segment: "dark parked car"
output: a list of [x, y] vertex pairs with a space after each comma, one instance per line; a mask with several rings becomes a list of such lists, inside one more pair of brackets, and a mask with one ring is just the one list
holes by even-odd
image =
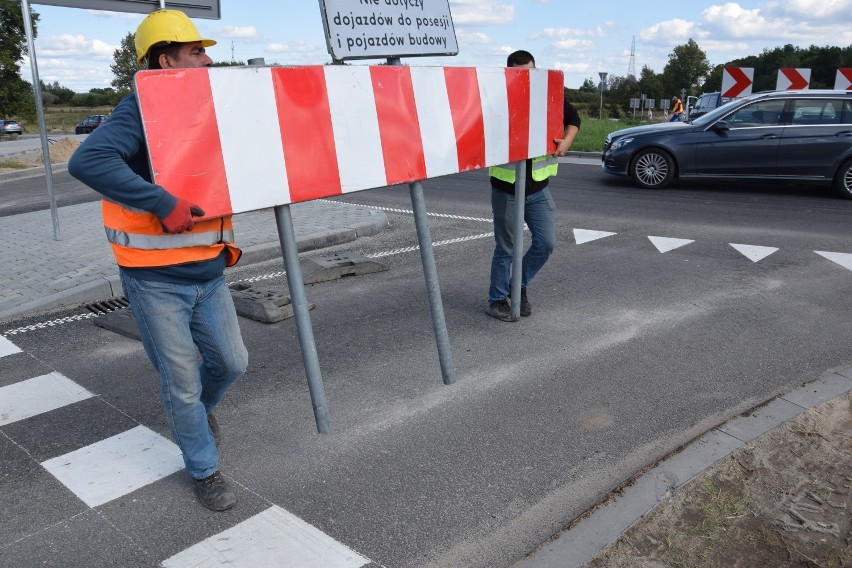
[[86, 117], [75, 126], [75, 134], [81, 134], [90, 133], [104, 122], [108, 117], [108, 115], [91, 115]]
[[640, 187], [654, 189], [666, 187], [674, 178], [716, 178], [807, 181], [818, 183], [833, 183], [840, 196], [852, 199], [852, 91], [803, 90], [759, 93], [730, 102], [694, 120], [684, 123], [666, 123], [635, 127], [616, 131], [607, 136], [603, 150], [603, 170], [608, 173], [629, 176]]
[[0, 122], [0, 134], [15, 134], [19, 136], [22, 134], [23, 130], [22, 126], [15, 120], [9, 119], [2, 119]]

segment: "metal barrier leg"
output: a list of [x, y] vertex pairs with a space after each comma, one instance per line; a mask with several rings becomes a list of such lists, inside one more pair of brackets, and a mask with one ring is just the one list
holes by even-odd
[[520, 305], [522, 277], [522, 262], [524, 251], [524, 236], [523, 232], [525, 201], [526, 160], [516, 162], [515, 200], [514, 218], [512, 239], [513, 253], [510, 288], [512, 301], [511, 306], [512, 317], [516, 320], [520, 318]]
[[330, 430], [330, 419], [316, 348], [302, 276], [292, 219], [289, 204], [274, 207], [280, 243], [284, 258], [287, 278], [296, 322], [300, 345], [318, 432], [327, 434]]
[[449, 385], [455, 383], [455, 372], [444, 313], [431, 238], [421, 182], [414, 182], [409, 185], [420, 251], [432, 319], [433, 326], [444, 384]]

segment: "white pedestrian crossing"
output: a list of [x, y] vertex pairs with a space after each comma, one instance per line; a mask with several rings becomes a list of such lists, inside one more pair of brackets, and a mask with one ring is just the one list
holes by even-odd
[[90, 507], [96, 507], [129, 493], [182, 469], [184, 466], [180, 450], [175, 444], [149, 429], [140, 425], [130, 430], [66, 454], [45, 461], [40, 464]]
[[2, 426], [41, 414], [94, 396], [92, 393], [56, 371], [47, 374], [22, 381], [0, 388], [0, 426]]
[[165, 560], [162, 564], [163, 568], [212, 568], [216, 567], [239, 568], [358, 568], [371, 562], [318, 529], [280, 507], [273, 506], [264, 511]]

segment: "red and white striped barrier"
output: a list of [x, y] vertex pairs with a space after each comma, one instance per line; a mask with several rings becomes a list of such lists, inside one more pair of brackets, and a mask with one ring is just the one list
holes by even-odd
[[321, 198], [367, 189], [409, 182], [545, 155], [555, 150], [554, 138], [562, 138], [563, 76], [559, 71], [511, 68], [410, 67], [378, 66], [304, 66], [300, 67], [246, 67], [144, 71], [137, 74], [136, 85], [155, 181], [172, 193], [198, 204], [211, 217]]

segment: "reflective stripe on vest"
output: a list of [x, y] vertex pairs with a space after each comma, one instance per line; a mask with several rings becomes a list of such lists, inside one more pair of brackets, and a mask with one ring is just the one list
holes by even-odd
[[[558, 166], [558, 160], [550, 154], [532, 159], [532, 179], [535, 181], [542, 181], [557, 174]], [[493, 166], [489, 168], [489, 175], [503, 181], [514, 184], [515, 182], [515, 163], [509, 163], [497, 166]]]
[[214, 259], [227, 247], [227, 266], [235, 265], [242, 252], [233, 245], [234, 233], [230, 216], [196, 222], [193, 230], [179, 234], [167, 234], [155, 215], [135, 209], [127, 208], [112, 201], [103, 200], [102, 210], [106, 235], [117, 261], [120, 266], [132, 268], [169, 266]]

